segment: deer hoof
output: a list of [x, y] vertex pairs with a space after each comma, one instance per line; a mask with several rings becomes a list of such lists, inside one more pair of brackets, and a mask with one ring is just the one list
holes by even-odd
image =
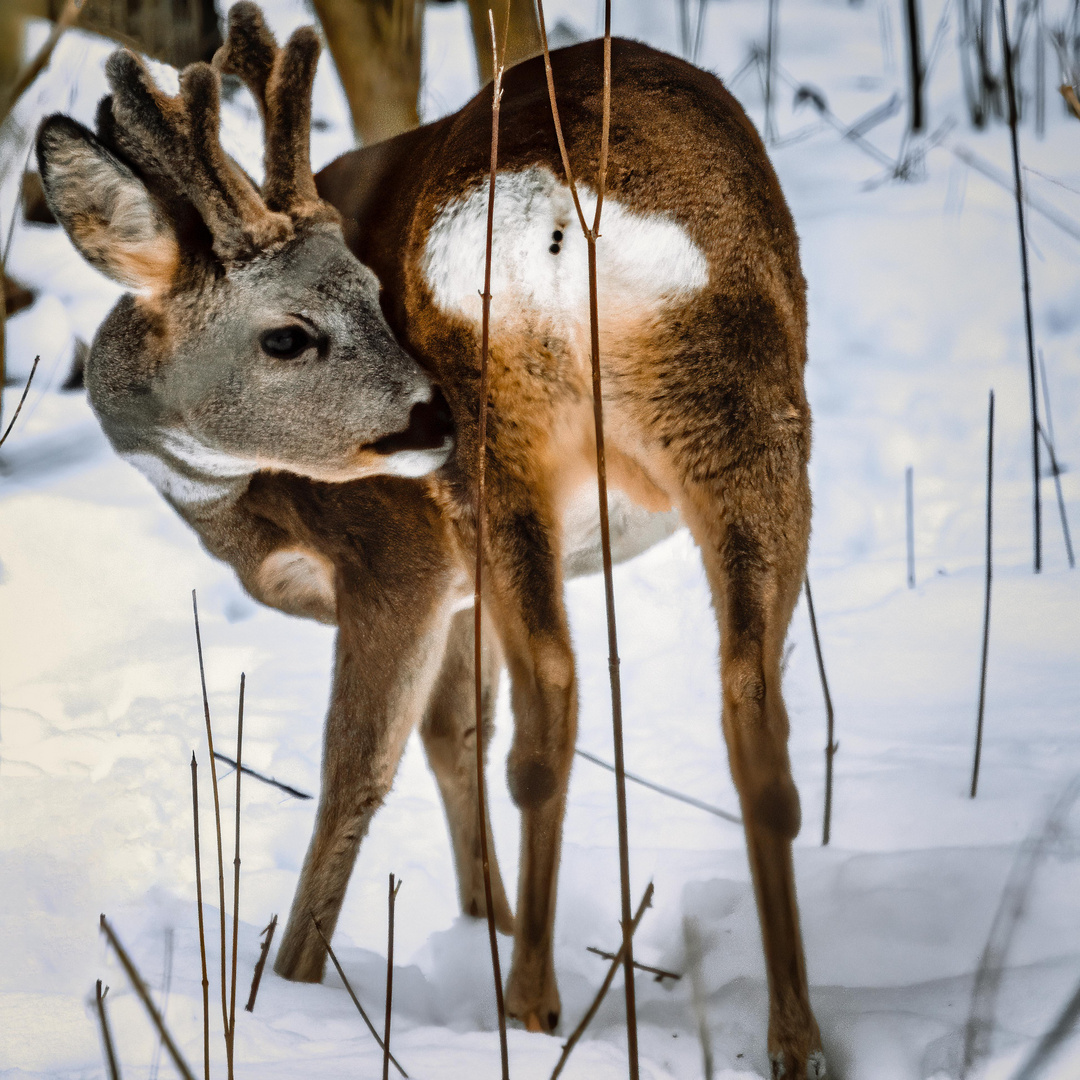
[[788, 1064], [792, 1057], [782, 1051], [769, 1054], [772, 1080], [794, 1080], [801, 1075], [805, 1076], [806, 1080], [828, 1080], [826, 1062], [823, 1053], [819, 1050], [810, 1052], [806, 1060], [805, 1072], [800, 1074], [797, 1063], [790, 1069]]

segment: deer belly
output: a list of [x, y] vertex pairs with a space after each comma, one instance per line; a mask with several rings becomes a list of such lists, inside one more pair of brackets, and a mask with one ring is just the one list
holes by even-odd
[[[621, 490], [609, 488], [608, 499], [612, 560], [616, 563], [626, 561], [672, 535], [682, 523], [677, 510], [657, 511], [643, 508]], [[566, 577], [576, 577], [601, 572], [602, 560], [598, 500], [595, 486], [586, 483], [576, 491], [564, 509], [562, 524], [563, 562]]]

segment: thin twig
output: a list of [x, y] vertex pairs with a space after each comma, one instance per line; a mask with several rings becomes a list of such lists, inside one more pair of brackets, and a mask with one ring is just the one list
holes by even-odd
[[256, 998], [278, 920], [278, 916], [274, 913], [270, 922], [260, 935], [263, 939], [260, 949], [260, 953], [255, 966], [249, 997], [245, 1007], [246, 1011], [253, 1012]]
[[207, 965], [201, 869], [197, 763], [194, 750], [191, 759], [191, 767], [194, 833], [194, 846], [199, 936], [202, 976], [204, 1047], [204, 1080], [210, 1080], [209, 1019], [209, 985]]
[[1036, 380], [1036, 369], [1030, 275], [1029, 271], [1021, 167], [1019, 154], [1017, 105], [1005, 0], [999, 0], [999, 17], [1008, 103], [1008, 113], [1011, 143], [1021, 263], [1026, 341], [1028, 357], [1033, 479], [1033, 561], [1035, 573], [1040, 573], [1042, 561], [1041, 540], [1041, 512], [1039, 428]]
[[193, 588], [192, 598], [201, 686], [210, 763], [214, 805], [218, 863], [220, 930], [221, 946], [220, 950], [221, 964], [220, 978], [223, 1022], [225, 1037], [228, 1077], [232, 1079], [232, 1056], [229, 1035], [229, 1022], [227, 968], [227, 943], [223, 849], [218, 781], [213, 745], [212, 727], [208, 700], [196, 592]]
[[705, 991], [701, 968], [702, 946], [696, 920], [686, 916], [683, 920], [683, 931], [691, 982], [692, 1001], [698, 1025], [698, 1032], [703, 1058], [703, 1069], [705, 1080], [713, 1080], [713, 1055], [705, 1005]]
[[[499, 118], [502, 92], [503, 60], [498, 54], [493, 14], [489, 8], [488, 16], [493, 57], [492, 116], [489, 185], [487, 214], [484, 288], [482, 294], [482, 332], [478, 413], [477, 470], [477, 508], [474, 595], [474, 669], [476, 724], [476, 757], [478, 828], [488, 931], [498, 1021], [502, 1080], [509, 1080], [509, 1065], [505, 1007], [498, 947], [491, 878], [485, 783], [483, 723], [484, 692], [482, 662], [482, 583], [486, 505], [487, 416], [489, 384], [490, 318], [493, 234], [498, 154]], [[508, 36], [508, 21], [504, 31], [504, 46]], [[505, 17], [509, 20], [509, 3]]]
[[807, 605], [816, 658], [826, 711], [827, 729], [825, 792], [825, 800], [823, 816], [823, 833], [822, 846], [828, 845], [830, 839], [833, 778], [833, 757], [839, 749], [839, 743], [834, 741], [834, 712], [826, 674], [808, 573], [804, 581], [807, 600]]
[[121, 1075], [114, 1047], [105, 1007], [105, 997], [109, 988], [102, 989], [102, 980], [98, 979], [96, 983], [96, 1005], [102, 1034], [103, 1046], [110, 1080], [121, 1080]]
[[[742, 824], [741, 817], [673, 789], [648, 780], [634, 773], [624, 770], [625, 779], [648, 789], [704, 811], [735, 824]], [[575, 748], [575, 754], [614, 774], [615, 767], [602, 759], [580, 748]]]
[[[613, 958], [607, 974], [589, 1008], [564, 1045], [561, 1055], [551, 1075], [550, 1080], [556, 1080], [573, 1050], [598, 1010], [619, 968], [623, 964], [625, 957], [625, 935], [624, 942]], [[651, 906], [654, 889], [651, 881], [646, 889], [630, 924], [630, 934], [633, 935], [646, 909]]]
[[0, 447], [6, 441], [16, 421], [28, 394], [32, 380], [40, 362], [40, 355], [37, 355], [33, 363], [32, 368], [22, 393], [14, 414], [12, 418], [0, 439]]
[[[305, 800], [310, 800], [313, 796], [289, 785], [260, 773], [246, 765], [240, 765], [240, 770], [245, 774], [268, 785], [276, 788], [298, 799]], [[237, 768], [237, 763], [230, 757], [222, 753], [215, 751], [214, 756], [217, 760], [232, 768]]]
[[[317, 919], [312, 915], [312, 921], [315, 928], [326, 948], [329, 956], [350, 997], [380, 1049], [385, 1051], [383, 1039], [379, 1035], [351, 986], [329, 942], [325, 936]], [[391, 1053], [389, 1057], [391, 1062], [402, 1076], [408, 1080], [408, 1075]]]
[[[970, 167], [1005, 190], [1012, 192], [1014, 187], [1007, 175], [963, 145], [950, 142], [942, 145]], [[1073, 239], [1080, 240], [1080, 224], [1057, 210], [1054, 206], [1035, 195], [1029, 189], [1024, 192], [1025, 205], [1039, 214]]]
[[[163, 1018], [167, 1016], [167, 1012], [171, 987], [174, 949], [175, 944], [173, 928], [168, 928], [165, 933], [165, 940], [166, 944], [164, 958], [163, 985], [161, 1011]], [[160, 1067], [160, 1058], [163, 1045], [159, 1039], [155, 1046], [149, 1074], [149, 1080], [157, 1080]]]
[[973, 800], [976, 796], [981, 754], [985, 700], [992, 584], [992, 516], [993, 470], [994, 394], [992, 389], [989, 394], [988, 420], [986, 507], [985, 595], [977, 726], [970, 795]]
[[773, 116], [772, 100], [773, 76], [775, 64], [776, 10], [779, 0], [768, 0], [768, 15], [765, 57], [764, 94], [764, 142], [769, 143], [774, 142], [776, 138], [776, 131]]
[[391, 1018], [392, 1014], [393, 980], [394, 923], [396, 896], [402, 882], [398, 880], [395, 886], [395, 875], [391, 872], [389, 876], [388, 901], [388, 939], [384, 1042], [383, 1080], [389, 1079]]
[[1051, 1027], [1044, 1033], [1012, 1080], [1036, 1080], [1042, 1073], [1059, 1047], [1071, 1033], [1080, 1018], [1080, 985], [1076, 990]]
[[[662, 983], [664, 979], [670, 979], [677, 982], [682, 978], [681, 974], [654, 967], [635, 961], [634, 966], [636, 970], [655, 975], [654, 981]], [[587, 946], [585, 950], [606, 960], [611, 961], [616, 960], [617, 954], [611, 953], [593, 946]]]
[[987, 1057], [997, 998], [1006, 958], [1016, 929], [1024, 915], [1038, 867], [1052, 846], [1062, 835], [1067, 815], [1080, 794], [1080, 778], [1075, 778], [1066, 787], [1054, 804], [1041, 827], [1033, 831], [1020, 847], [1005, 885], [973, 982], [972, 1001], [965, 1032], [963, 1059], [960, 1077], [964, 1080], [973, 1073], [977, 1065]]
[[[237, 767], [236, 772], [234, 874], [232, 945], [228, 1038], [230, 1050], [229, 1061], [231, 1066], [235, 1042], [235, 1014], [238, 940], [240, 871], [241, 867], [240, 848], [241, 816], [241, 786], [242, 768]], [[239, 694], [237, 742], [237, 763], [242, 761], [242, 743], [246, 676], [241, 672]]]
[[1070, 569], [1075, 568], [1075, 560], [1060, 477], [1062, 472], [1056, 456], [1048, 383], [1042, 349], [1038, 353], [1039, 369], [1042, 387], [1045, 422], [1045, 429], [1039, 427], [1050, 458], [1051, 469], [1055, 484], [1055, 488], [1067, 557]]
[[628, 1060], [630, 1080], [638, 1080], [639, 1074], [631, 917], [630, 877], [621, 691], [608, 506], [599, 331], [596, 243], [600, 235], [601, 216], [606, 189], [611, 114], [611, 2], [605, 0], [605, 25], [603, 47], [602, 119], [596, 205], [592, 226], [587, 228], [572, 172], [559, 116], [542, 2], [538, 0], [537, 9], [551, 110], [564, 169], [587, 245], [588, 265], [591, 362], [597, 473], [597, 490], [603, 564], [611, 694], [620, 872], [621, 924], [623, 929]]
[[194, 1080], [194, 1076], [168, 1031], [160, 1014], [154, 1004], [151, 996], [138, 971], [103, 913], [100, 917], [100, 928], [105, 935], [125, 970], [132, 985], [157, 1029], [166, 1048], [183, 1080]]

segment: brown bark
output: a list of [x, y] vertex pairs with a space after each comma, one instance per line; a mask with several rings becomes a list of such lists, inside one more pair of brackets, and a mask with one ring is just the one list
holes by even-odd
[[[493, 73], [488, 12], [491, 9], [500, 52], [507, 70], [524, 60], [541, 53], [542, 47], [534, 0], [468, 0], [479, 77], [481, 86], [491, 81]], [[503, 27], [507, 26], [506, 41], [502, 41]], [[507, 9], [509, 5], [509, 23], [507, 24]]]
[[422, 54], [423, 0], [313, 0], [313, 6], [320, 21], [350, 107], [355, 134], [364, 145], [379, 142], [419, 125], [418, 104]]

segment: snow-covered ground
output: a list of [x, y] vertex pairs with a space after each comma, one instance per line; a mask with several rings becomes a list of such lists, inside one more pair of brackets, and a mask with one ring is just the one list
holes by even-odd
[[[780, 90], [774, 160], [799, 226], [810, 293], [815, 519], [810, 568], [838, 725], [832, 844], [821, 847], [825, 716], [805, 608], [796, 610], [785, 686], [805, 822], [795, 853], [813, 999], [833, 1075], [853, 1080], [957, 1077], [974, 973], [1017, 850], [1080, 766], [1080, 575], [1067, 567], [1051, 481], [1043, 486], [1045, 571], [1031, 574], [1029, 406], [1014, 205], [1008, 193], [963, 163], [953, 150], [963, 145], [1008, 173], [1007, 131], [970, 132], [963, 113], [952, 22], [929, 84], [930, 129], [957, 118], [915, 182], [901, 182]], [[201, 1012], [188, 760], [200, 754], [204, 824], [211, 818], [189, 592], [197, 587], [218, 748], [231, 753], [239, 672], [248, 673], [244, 760], [295, 787], [315, 792], [333, 632], [257, 607], [140, 476], [111, 453], [81, 394], [60, 393], [75, 335], [87, 338], [118, 292], [80, 262], [56, 230], [18, 228], [10, 268], [43, 291], [35, 307], [8, 324], [11, 369], [23, 378], [36, 352], [43, 364], [0, 467], [0, 1078], [100, 1077], [103, 1065], [89, 993], [103, 977], [125, 1076], [149, 1074], [156, 1041], [96, 922], [106, 912], [160, 1000], [169, 955], [168, 1023], [194, 1065], [201, 1059]], [[449, 847], [435, 788], [415, 738], [361, 854], [334, 943], [349, 978], [374, 1019], [383, 1016], [387, 873], [405, 880], [397, 903], [393, 1051], [413, 1077], [498, 1076], [498, 1049], [485, 927], [458, 917]], [[633, 893], [655, 882], [655, 902], [636, 938], [639, 961], [686, 972], [685, 919], [695, 920], [717, 1077], [764, 1077], [766, 998], [757, 924], [740, 828], [652, 792], [629, 789]], [[730, 811], [737, 808], [717, 721], [716, 635], [700, 560], [684, 532], [616, 571], [629, 768]], [[1080, 981], [1080, 860], [1068, 835], [1038, 865], [1002, 980], [985, 1077], [1008, 1077]], [[617, 944], [618, 874], [612, 777], [580, 758], [572, 778], [559, 897], [556, 956], [567, 1031], [584, 1011], [606, 968], [586, 947]], [[850, 122], [903, 87], [901, 5], [802, 0], [780, 8], [780, 66], [797, 82], [817, 86], [839, 118]], [[382, 1060], [335, 974], [321, 986], [290, 985], [267, 972], [254, 1013], [237, 1018], [238, 1076], [376, 1077]], [[1080, 462], [1080, 242], [1034, 211], [1030, 228], [1036, 339], [1045, 356], [1060, 460]], [[315, 806], [244, 781], [239, 998], [244, 1001], [263, 925], [289, 905]], [[643, 974], [637, 984], [644, 1077], [698, 1078], [703, 1068], [688, 978], [661, 986]], [[611, 760], [601, 581], [586, 578], [568, 589], [581, 675], [581, 747]], [[1045, 139], [1022, 129], [1030, 193], [1080, 222], [1080, 126], [1051, 98]], [[995, 569], [984, 749], [978, 799], [968, 799], [981, 641], [987, 392], [996, 390]], [[425, 102], [429, 117], [458, 106], [474, 89], [463, 7], [430, 9]], [[89, 121], [102, 86], [103, 45], [72, 34], [21, 116], [62, 107]], [[732, 77], [764, 32], [764, 5], [732, 0], [707, 7], [701, 63]], [[602, 1080], [626, 1075], [621, 990], [617, 982], [564, 1075]], [[502, 777], [511, 721], [504, 687], [490, 774], [496, 844], [507, 880], [516, 877], [517, 818]], [[675, 3], [615, 0], [615, 30], [678, 49]], [[316, 164], [347, 147], [344, 103], [331, 71], [318, 80]], [[517, 1080], [549, 1076], [562, 1041], [511, 1030], [511, 1075]], [[226, 113], [226, 139], [251, 168], [258, 163], [252, 115], [239, 103]], [[905, 587], [904, 472], [914, 467], [916, 589]], [[589, 36], [599, 6], [551, 0], [548, 20]], [[904, 109], [867, 138], [892, 157], [903, 143]], [[732, 85], [760, 127], [762, 90], [752, 69]], [[294, 0], [276, 0], [268, 7], [280, 32], [306, 19]], [[1080, 1042], [1070, 1043], [1045, 1076], [1080, 1075]], [[1061, 477], [1068, 513], [1080, 529], [1080, 484], [1072, 471]], [[942, 11], [935, 0], [924, 14], [928, 41]], [[217, 925], [216, 894], [210, 873], [208, 926]], [[232, 820], [232, 778], [223, 788], [223, 815]], [[9, 179], [0, 204], [6, 222], [14, 193]], [[4, 390], [7, 419], [20, 389]]]

